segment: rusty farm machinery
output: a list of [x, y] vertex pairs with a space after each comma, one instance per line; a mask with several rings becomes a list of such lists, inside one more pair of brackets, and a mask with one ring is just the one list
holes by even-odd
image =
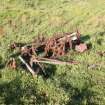
[[[42, 35], [38, 35], [38, 36], [34, 38], [34, 40], [30, 43], [25, 44], [19, 43], [14, 42], [10, 44], [9, 49], [12, 51], [18, 49], [18, 57], [20, 60], [26, 67], [30, 72], [33, 75], [37, 74], [40, 70], [42, 70], [44, 74], [45, 73], [43, 64], [48, 64], [61, 65], [59, 64], [64, 65], [76, 64], [80, 63], [78, 61], [74, 61], [72, 60], [68, 62], [66, 62], [58, 60], [58, 58], [65, 55], [71, 49], [73, 49], [79, 52], [85, 52], [83, 51], [87, 50], [87, 45], [81, 42], [81, 37], [79, 31], [77, 30], [76, 32], [72, 33], [67, 33], [57, 34], [52, 37], [48, 38]], [[18, 65], [16, 59], [13, 57], [11, 57], [8, 61], [6, 65], [13, 69], [16, 69]]]

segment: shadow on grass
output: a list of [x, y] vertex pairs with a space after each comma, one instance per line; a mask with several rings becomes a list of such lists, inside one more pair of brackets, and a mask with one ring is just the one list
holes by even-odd
[[[43, 64], [39, 65], [41, 66], [34, 64], [32, 69], [33, 69], [36, 75], [40, 75], [44, 78], [42, 79], [45, 79], [51, 78], [55, 75], [56, 67], [55, 65], [44, 65], [46, 64], [42, 65]], [[28, 71], [26, 66], [23, 64], [22, 63], [20, 67], [24, 70], [25, 70], [25, 72], [29, 73], [29, 71]]]
[[81, 90], [77, 88], [72, 86], [70, 83], [64, 82], [65, 83], [61, 83], [61, 87], [63, 88], [65, 92], [69, 93], [70, 101], [68, 101], [66, 105], [98, 105], [96, 103], [92, 101], [92, 97], [96, 96], [95, 95], [95, 93], [88, 88], [91, 86], [85, 85], [86, 86], [81, 89]]
[[[15, 79], [9, 83], [6, 83], [0, 84], [0, 98], [1, 96], [4, 100], [4, 104], [8, 105], [12, 104], [16, 105], [14, 104], [18, 104], [22, 103], [20, 97], [22, 97], [22, 91], [21, 93], [22, 90], [21, 85], [21, 81], [17, 78]], [[1, 104], [3, 104], [2, 102]]]
[[90, 38], [90, 36], [88, 35], [84, 35], [86, 36], [81, 36], [81, 41], [84, 42], [89, 40]]
[[101, 46], [104, 41], [104, 39], [102, 38], [98, 39], [97, 40], [97, 44]]
[[6, 66], [4, 64], [0, 64], [0, 69], [2, 69]]
[[3, 64], [3, 59], [0, 55], [0, 69], [3, 69], [5, 66], [4, 62]]
[[39, 94], [37, 91], [36, 84], [26, 84], [24, 88], [23, 89], [22, 82], [19, 78], [15, 78], [15, 79], [8, 83], [6, 83], [0, 84], [0, 104], [13, 105], [27, 105], [25, 104], [30, 105], [30, 104], [33, 105], [39, 104], [42, 105], [40, 104], [46, 105], [49, 99], [47, 98], [45, 94]]
[[45, 70], [45, 75], [43, 72], [39, 73], [44, 75], [43, 76], [44, 79], [53, 78], [54, 74], [55, 76], [56, 69], [57, 69], [55, 65], [46, 65], [44, 72]]
[[[81, 36], [81, 42], [86, 43], [84, 42], [90, 40], [90, 36], [88, 35], [84, 35], [86, 36]], [[93, 48], [92, 47], [92, 43], [87, 43], [88, 50], [89, 49]]]

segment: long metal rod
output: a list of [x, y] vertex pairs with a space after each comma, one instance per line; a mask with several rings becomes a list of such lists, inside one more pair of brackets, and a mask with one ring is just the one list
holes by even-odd
[[63, 41], [68, 38], [72, 38], [70, 39], [75, 40], [77, 39], [77, 35], [76, 37], [77, 33], [75, 32], [68, 35], [64, 36], [63, 37], [58, 39], [58, 41]]
[[19, 58], [23, 64], [25, 64], [27, 68], [34, 77], [35, 73], [32, 68], [27, 64], [29, 63], [26, 63], [26, 62], [20, 55]]
[[75, 61], [66, 62], [58, 60], [52, 59], [43, 58], [39, 59], [35, 59], [32, 61], [36, 62], [49, 64], [62, 65], [68, 65], [75, 64], [79, 64], [79, 62]]

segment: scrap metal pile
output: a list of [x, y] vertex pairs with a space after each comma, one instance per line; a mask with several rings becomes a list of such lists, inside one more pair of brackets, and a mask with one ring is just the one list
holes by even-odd
[[[18, 57], [20, 60], [24, 65], [31, 73], [33, 75], [37, 74], [40, 70], [42, 70], [44, 74], [45, 73], [43, 64], [63, 64], [68, 65], [72, 64], [76, 64], [80, 63], [76, 61], [71, 60], [73, 61], [66, 62], [58, 60], [58, 59], [60, 56], [64, 56], [70, 49], [73, 49], [79, 52], [85, 52], [83, 51], [87, 50], [87, 45], [81, 42], [81, 37], [79, 32], [77, 31], [73, 33], [66, 33], [54, 35], [53, 37], [47, 38], [45, 36], [41, 35], [39, 35], [36, 37], [34, 39], [31, 43], [26, 44], [18, 43], [14, 42], [9, 46], [12, 51], [18, 49]], [[13, 56], [7, 63], [7, 66], [12, 67], [10, 68], [16, 69], [18, 65], [16, 60]]]

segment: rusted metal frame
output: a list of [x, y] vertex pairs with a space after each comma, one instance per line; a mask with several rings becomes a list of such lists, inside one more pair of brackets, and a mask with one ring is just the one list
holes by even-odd
[[13, 69], [16, 69], [17, 65], [16, 60], [14, 58], [10, 58], [6, 64], [6, 66], [7, 66]]

